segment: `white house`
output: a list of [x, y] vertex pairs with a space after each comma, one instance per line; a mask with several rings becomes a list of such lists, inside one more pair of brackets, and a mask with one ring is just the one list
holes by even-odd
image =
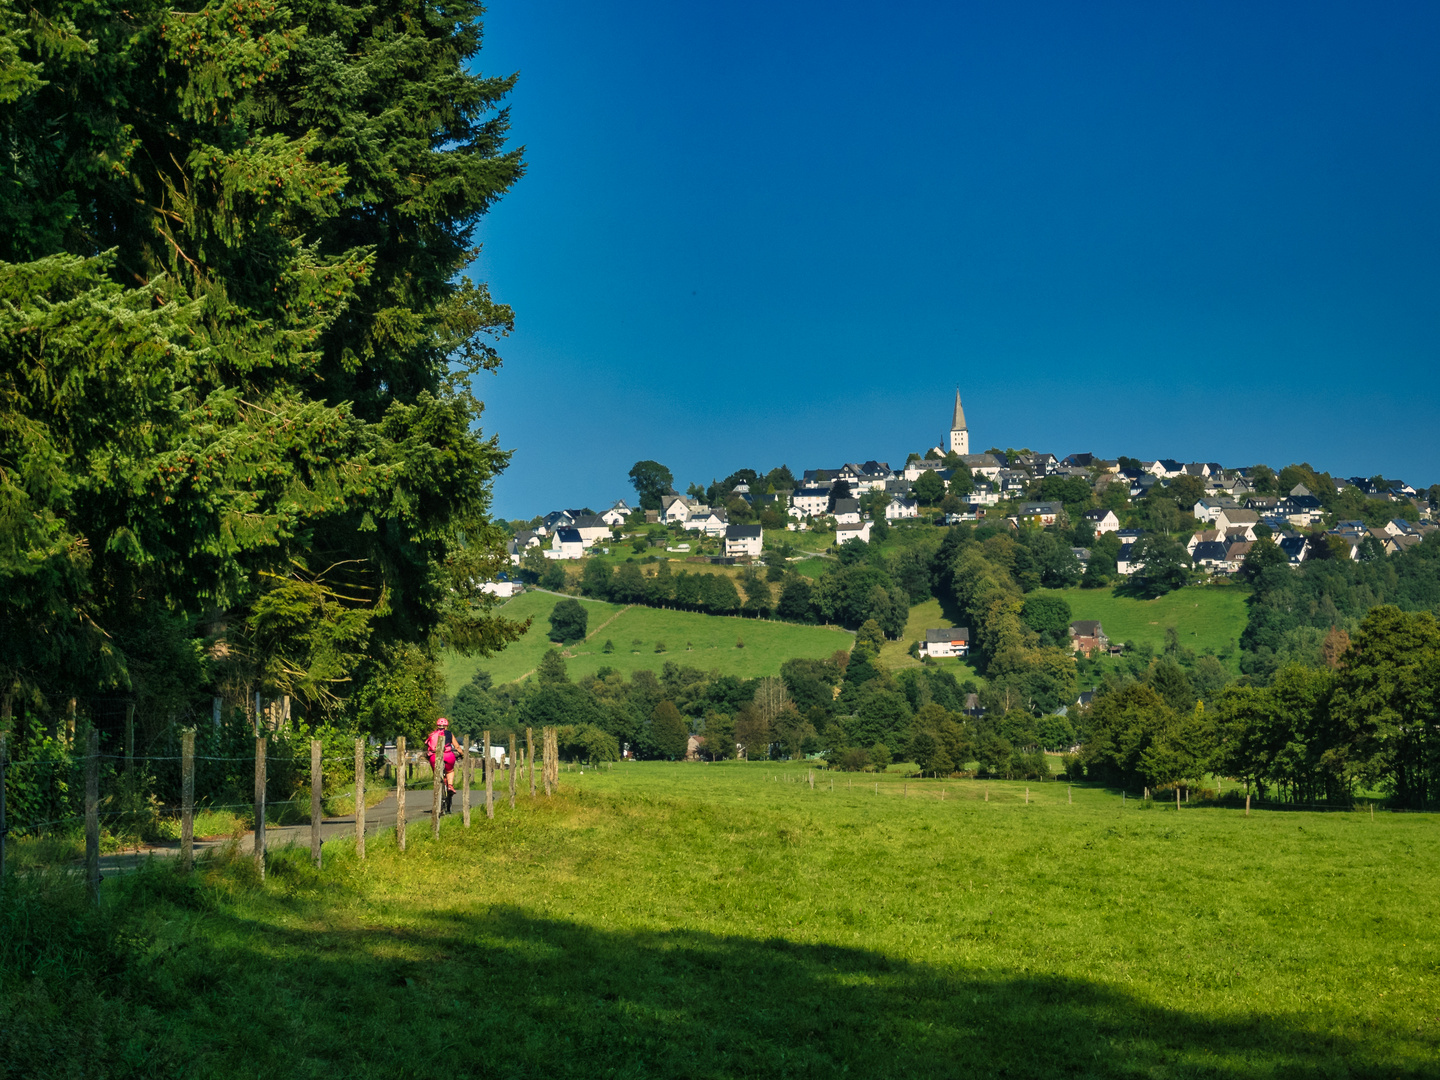
[[1120, 524], [1117, 516], [1112, 509], [1093, 509], [1085, 512], [1084, 518], [1092, 527], [1097, 537], [1110, 532], [1118, 532]]
[[691, 511], [691, 505], [685, 497], [677, 495], [662, 496], [661, 519], [665, 524], [684, 523], [688, 522]]
[[520, 583], [509, 581], [501, 581], [499, 582], [486, 582], [481, 585], [482, 593], [504, 598], [513, 597], [523, 590]]
[[[1021, 519], [1036, 521], [1043, 526], [1051, 526], [1055, 524], [1059, 514], [1063, 512], [1063, 504], [1058, 502], [1027, 502], [1020, 506], [1017, 516]], [[1116, 524], [1118, 530], [1118, 520]]]
[[552, 539], [551, 548], [544, 552], [544, 556], [548, 559], [578, 559], [583, 557], [586, 546], [579, 532], [574, 528], [557, 528]]
[[763, 534], [762, 527], [758, 525], [729, 525], [724, 529], [725, 545], [725, 556], [730, 557], [748, 556], [752, 558], [758, 558], [762, 552]]
[[789, 514], [793, 517], [812, 517], [826, 512], [829, 504], [829, 489], [824, 487], [802, 487], [794, 490], [789, 501]]
[[836, 499], [833, 515], [838, 525], [859, 525], [861, 518], [860, 509], [858, 500], [852, 499]]
[[918, 517], [918, 505], [916, 500], [896, 497], [886, 505], [884, 515], [887, 520], [891, 521]]
[[522, 557], [529, 548], [541, 546], [541, 534], [530, 530], [521, 530], [510, 539], [507, 545], [510, 561], [514, 565], [519, 565]]
[[1253, 529], [1255, 525], [1259, 523], [1259, 514], [1254, 510], [1237, 509], [1228, 507], [1223, 509], [1214, 517], [1215, 526], [1218, 530], [1228, 532], [1233, 528], [1246, 527]]
[[1238, 503], [1232, 499], [1220, 499], [1207, 498], [1197, 501], [1192, 508], [1192, 514], [1196, 519], [1210, 523], [1215, 523], [1222, 512], [1227, 509], [1238, 509]]
[[728, 516], [724, 510], [719, 510], [708, 507], [701, 506], [692, 508], [690, 519], [686, 524], [687, 530], [702, 532], [705, 536], [717, 537], [725, 534], [728, 523]]
[[868, 520], [858, 524], [838, 525], [836, 531], [836, 545], [841, 545], [853, 539], [858, 539], [866, 543], [870, 542], [871, 524]]
[[610, 538], [610, 529], [602, 517], [595, 515], [590, 515], [577, 518], [573, 527], [579, 533], [587, 549], [597, 543], [595, 542]]
[[1136, 545], [1128, 543], [1122, 546], [1117, 556], [1117, 572], [1123, 576], [1129, 576], [1145, 566], [1143, 560], [1136, 560], [1133, 556], [1133, 549]]
[[930, 629], [925, 630], [925, 638], [919, 644], [920, 655], [935, 658], [963, 656], [968, 653], [969, 639], [968, 628], [958, 627], [954, 628]]
[[622, 525], [633, 511], [624, 500], [618, 500], [600, 516], [608, 526]]

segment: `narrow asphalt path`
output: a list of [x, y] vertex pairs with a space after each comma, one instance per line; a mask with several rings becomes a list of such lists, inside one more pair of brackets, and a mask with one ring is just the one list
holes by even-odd
[[[138, 848], [100, 856], [101, 878], [132, 872], [149, 859], [174, 857], [180, 854], [180, 841], [147, 844]], [[382, 801], [366, 808], [365, 830], [367, 838], [392, 829], [396, 823], [397, 805], [395, 794], [391, 793]], [[283, 826], [266, 825], [266, 849], [272, 850], [292, 844], [308, 848], [310, 841], [310, 827], [308, 823]], [[407, 789], [407, 818], [411, 829], [419, 827], [427, 828], [432, 801], [432, 789], [426, 785]], [[239, 837], [221, 836], [194, 839], [194, 847], [197, 857], [205, 851], [223, 848], [227, 844], [236, 843], [240, 852], [247, 853], [254, 851], [254, 832], [248, 831]], [[324, 818], [321, 823], [322, 842], [337, 838], [354, 837], [355, 818], [353, 814]], [[472, 789], [472, 813], [484, 814], [482, 789]], [[453, 814], [460, 814], [459, 791], [453, 803]]]

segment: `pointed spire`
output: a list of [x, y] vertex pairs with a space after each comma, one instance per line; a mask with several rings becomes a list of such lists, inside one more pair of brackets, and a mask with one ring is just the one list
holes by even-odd
[[960, 393], [957, 386], [956, 393], [954, 411], [951, 430], [966, 430], [966, 423], [961, 401]]

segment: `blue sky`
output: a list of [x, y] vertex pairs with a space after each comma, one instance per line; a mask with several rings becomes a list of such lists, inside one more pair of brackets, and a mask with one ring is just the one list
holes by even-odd
[[1050, 3], [642, 2], [492, 1], [480, 69], [521, 75], [511, 103], [515, 142], [526, 145], [530, 173], [485, 219], [477, 273], [517, 314], [500, 373], [479, 379], [486, 426], [516, 456], [496, 485], [496, 512], [510, 518], [632, 495], [625, 475], [636, 459], [655, 458], [673, 469], [679, 488], [745, 467], [823, 467], [874, 457], [897, 463], [945, 435], [955, 385], [964, 396], [973, 449], [1002, 446], [1281, 465], [1302, 459], [1334, 473], [1399, 476], [1416, 484], [1440, 481], [1440, 63], [1440, 4]]

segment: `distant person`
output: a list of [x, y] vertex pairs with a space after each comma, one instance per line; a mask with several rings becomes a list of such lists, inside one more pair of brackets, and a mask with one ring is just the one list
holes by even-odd
[[453, 794], [455, 790], [453, 783], [453, 774], [459, 748], [448, 729], [449, 723], [447, 718], [441, 717], [436, 720], [436, 726], [426, 739], [428, 761], [435, 770], [437, 753], [442, 747], [443, 773], [447, 794]]

